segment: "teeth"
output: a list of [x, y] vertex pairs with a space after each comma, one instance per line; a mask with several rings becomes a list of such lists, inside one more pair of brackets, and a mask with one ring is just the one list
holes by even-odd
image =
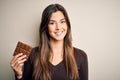
[[55, 32], [55, 34], [59, 35], [63, 32]]

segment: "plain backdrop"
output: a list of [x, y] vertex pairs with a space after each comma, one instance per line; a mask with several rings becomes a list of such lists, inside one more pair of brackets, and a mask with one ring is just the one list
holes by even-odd
[[14, 50], [18, 41], [21, 41], [26, 43], [34, 47], [38, 46], [39, 38], [39, 28], [41, 16], [43, 9], [47, 6], [52, 3], [58, 3], [64, 6], [66, 9], [68, 13], [71, 23], [72, 28], [73, 44], [74, 46], [79, 48], [83, 50], [87, 53], [88, 57], [89, 67], [89, 80], [120, 80], [120, 0], [0, 0], [0, 80], [14, 80], [14, 74], [10, 66], [10, 61], [11, 61]]

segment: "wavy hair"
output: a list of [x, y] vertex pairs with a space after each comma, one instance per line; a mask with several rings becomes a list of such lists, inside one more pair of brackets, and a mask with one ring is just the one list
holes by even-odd
[[64, 38], [64, 53], [63, 58], [65, 65], [67, 75], [70, 79], [71, 80], [78, 80], [79, 78], [78, 70], [77, 67], [76, 62], [74, 57], [74, 53], [72, 43], [71, 28], [70, 22], [68, 16], [68, 15], [64, 7], [59, 4], [52, 4], [48, 6], [47, 6], [44, 10], [42, 14], [41, 22], [39, 32], [39, 36], [40, 40], [39, 45], [39, 50], [37, 55], [36, 56], [34, 64], [33, 76], [35, 80], [51, 80], [51, 70], [52, 72], [51, 67], [49, 62], [50, 56], [50, 46], [49, 41], [50, 43], [49, 37], [50, 37], [48, 33], [48, 24], [50, 20], [50, 18], [53, 12], [60, 11], [62, 12], [65, 18], [67, 25], [67, 32], [65, 37]]

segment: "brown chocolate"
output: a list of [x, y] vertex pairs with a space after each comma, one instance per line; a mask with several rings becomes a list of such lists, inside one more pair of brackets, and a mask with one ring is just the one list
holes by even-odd
[[13, 55], [14, 56], [20, 53], [22, 53], [26, 55], [28, 56], [26, 57], [28, 57], [32, 50], [32, 47], [29, 45], [19, 41], [18, 42]]

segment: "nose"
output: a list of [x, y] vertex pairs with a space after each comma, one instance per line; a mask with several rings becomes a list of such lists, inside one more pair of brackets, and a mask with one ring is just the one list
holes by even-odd
[[56, 28], [57, 29], [61, 29], [61, 27], [62, 27], [60, 23], [57, 23]]

